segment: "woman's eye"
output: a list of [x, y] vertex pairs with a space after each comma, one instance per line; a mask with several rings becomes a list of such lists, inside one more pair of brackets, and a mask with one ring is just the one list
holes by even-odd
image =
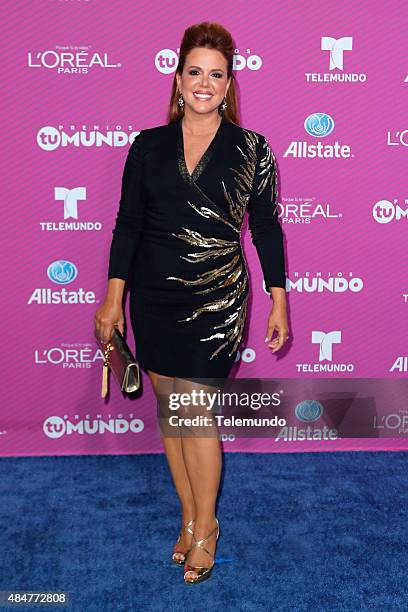
[[[190, 69], [188, 73], [189, 75], [193, 75], [199, 72], [195, 69]], [[215, 76], [217, 78], [222, 78], [222, 74], [218, 72], [214, 72], [216, 73], [212, 73], [212, 76]]]

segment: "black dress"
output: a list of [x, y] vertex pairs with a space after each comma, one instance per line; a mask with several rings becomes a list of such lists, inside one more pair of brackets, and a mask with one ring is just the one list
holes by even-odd
[[141, 131], [130, 146], [123, 173], [121, 198], [110, 250], [108, 278], [119, 278], [128, 281], [130, 288], [130, 317], [135, 338], [136, 356], [141, 367], [164, 375], [185, 378], [227, 378], [235, 360], [244, 329], [249, 291], [247, 267], [240, 238], [240, 233], [245, 211], [249, 213], [249, 229], [260, 260], [266, 287], [285, 287], [285, 267], [282, 229], [277, 215], [275, 158], [264, 135], [236, 125], [223, 116], [216, 134], [191, 175], [186, 168], [181, 120]]

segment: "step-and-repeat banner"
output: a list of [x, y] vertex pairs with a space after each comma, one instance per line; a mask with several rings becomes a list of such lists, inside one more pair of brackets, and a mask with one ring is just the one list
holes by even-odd
[[[223, 435], [224, 450], [265, 452], [406, 448], [407, 404], [392, 395], [393, 384], [407, 377], [407, 274], [408, 62], [404, 27], [408, 10], [404, 3], [336, 2], [282, 2], [182, 2], [82, 0], [23, 1], [9, 4], [4, 13], [3, 54], [3, 204], [3, 397], [0, 422], [0, 455], [163, 453], [157, 422], [156, 403], [147, 374], [143, 374], [143, 393], [125, 397], [112, 377], [109, 397], [101, 399], [102, 354], [94, 339], [93, 316], [105, 297], [109, 248], [120, 195], [121, 177], [128, 147], [139, 130], [164, 124], [183, 29], [202, 20], [219, 22], [231, 32], [236, 43], [234, 70], [239, 86], [243, 126], [265, 134], [278, 160], [280, 213], [287, 255], [287, 297], [291, 340], [275, 355], [263, 343], [271, 301], [263, 286], [261, 268], [246, 228], [242, 240], [251, 274], [251, 304], [246, 337], [240, 348], [233, 377], [284, 380], [276, 389], [317, 379], [342, 379], [341, 391], [347, 393], [344, 380], [375, 379], [377, 393], [383, 381], [391, 402], [382, 399], [381, 410], [372, 410], [372, 427], [388, 435], [322, 436], [322, 403], [314, 397], [312, 387], [295, 397], [292, 425], [264, 438]], [[126, 300], [127, 341], [135, 349]]]

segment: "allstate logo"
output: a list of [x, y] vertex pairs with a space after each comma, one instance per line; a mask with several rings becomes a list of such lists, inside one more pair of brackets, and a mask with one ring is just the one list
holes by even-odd
[[319, 401], [313, 400], [305, 400], [296, 405], [295, 414], [297, 418], [301, 421], [306, 422], [310, 422], [315, 421], [319, 419], [323, 412], [323, 408]]
[[64, 260], [56, 260], [49, 265], [47, 271], [48, 278], [53, 282], [60, 285], [63, 285], [71, 283], [77, 277], [78, 271], [76, 266], [71, 262]]
[[306, 132], [310, 135], [316, 137], [326, 137], [333, 131], [334, 127], [334, 122], [333, 118], [329, 115], [324, 113], [313, 113], [306, 118], [304, 125]]

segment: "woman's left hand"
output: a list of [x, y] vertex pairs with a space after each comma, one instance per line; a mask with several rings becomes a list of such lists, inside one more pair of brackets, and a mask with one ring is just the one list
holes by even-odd
[[[287, 319], [286, 309], [284, 305], [274, 305], [268, 319], [267, 334], [266, 333], [265, 343], [268, 342], [268, 347], [271, 348], [273, 353], [280, 349], [289, 338], [289, 331]], [[272, 336], [275, 329], [279, 335], [272, 340]]]

